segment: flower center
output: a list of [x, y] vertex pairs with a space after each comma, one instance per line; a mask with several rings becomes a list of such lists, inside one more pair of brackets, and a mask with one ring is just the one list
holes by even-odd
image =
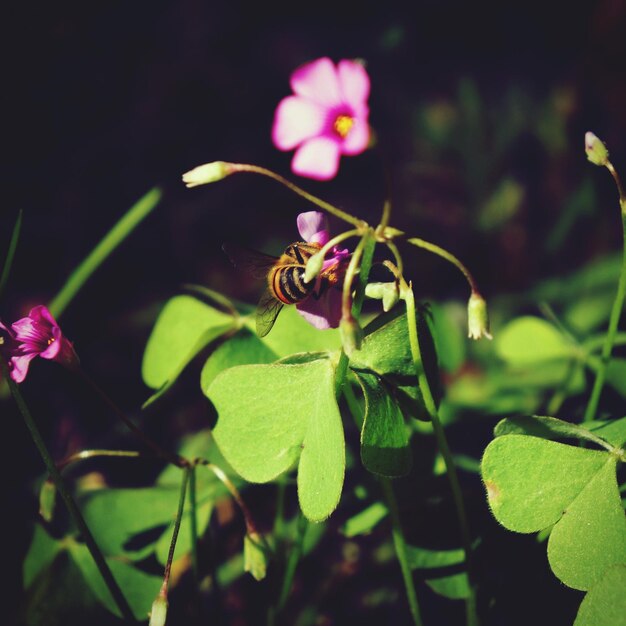
[[52, 344], [55, 340], [55, 338], [54, 337], [47, 339], [47, 344], [48, 346]]
[[341, 114], [336, 117], [333, 127], [335, 131], [342, 139], [346, 137], [350, 131], [354, 123], [354, 119], [350, 116], [345, 114]]

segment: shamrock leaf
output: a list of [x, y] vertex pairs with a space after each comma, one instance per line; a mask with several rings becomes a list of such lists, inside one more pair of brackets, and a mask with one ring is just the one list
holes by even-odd
[[512, 434], [499, 437], [489, 444], [483, 457], [481, 470], [493, 514], [502, 525], [511, 530], [524, 533], [536, 532], [554, 525], [548, 544], [548, 558], [555, 575], [567, 585], [580, 590], [590, 589], [610, 566], [626, 562], [626, 524], [616, 479], [617, 454], [606, 451], [591, 450], [524, 435]]

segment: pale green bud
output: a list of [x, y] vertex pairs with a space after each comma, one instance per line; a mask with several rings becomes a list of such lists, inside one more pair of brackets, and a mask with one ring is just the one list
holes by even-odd
[[42, 518], [48, 523], [52, 521], [53, 517], [56, 499], [56, 485], [50, 480], [45, 480], [39, 493], [39, 512]]
[[365, 295], [370, 298], [382, 300], [383, 308], [385, 312], [389, 311], [399, 300], [399, 292], [397, 283], [395, 282], [375, 283], [370, 283], [366, 285], [365, 291]]
[[363, 331], [358, 322], [354, 317], [350, 316], [349, 318], [342, 318], [340, 322], [340, 334], [343, 348], [345, 353], [349, 356], [361, 348], [363, 336]]
[[468, 303], [468, 328], [469, 330], [468, 337], [476, 340], [485, 337], [488, 339], [492, 339], [489, 329], [489, 320], [487, 308], [487, 304], [480, 294], [476, 292], [472, 292], [471, 296]]
[[219, 181], [231, 174], [233, 171], [231, 164], [220, 161], [213, 162], [198, 166], [191, 170], [183, 174], [182, 179], [188, 188], [194, 187]]
[[248, 572], [258, 581], [264, 579], [266, 575], [267, 565], [267, 556], [262, 544], [260, 536], [256, 533], [249, 533], [244, 538], [244, 546], [243, 550], [244, 558], [244, 570]]
[[317, 252], [311, 256], [308, 260], [306, 264], [304, 276], [304, 282], [308, 283], [315, 279], [316, 277], [322, 269], [324, 261], [324, 256], [321, 252]]
[[149, 626], [164, 626], [166, 622], [168, 603], [166, 595], [161, 591], [157, 596], [152, 605], [150, 616]]
[[604, 143], [592, 132], [587, 132], [585, 135], [585, 150], [589, 161], [598, 166], [606, 166], [608, 159], [609, 153]]

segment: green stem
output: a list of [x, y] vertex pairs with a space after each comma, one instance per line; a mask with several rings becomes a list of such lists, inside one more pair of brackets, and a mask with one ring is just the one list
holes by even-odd
[[307, 520], [301, 513], [298, 520], [296, 535], [296, 542], [290, 551], [282, 586], [281, 591], [277, 605], [276, 613], [281, 612], [287, 601], [293, 581], [298, 563], [302, 553], [304, 537], [308, 524]]
[[195, 464], [191, 464], [189, 468], [189, 492], [190, 514], [191, 553], [192, 568], [196, 591], [198, 588], [199, 581], [198, 564], [198, 534], [197, 511], [197, 495], [196, 472], [196, 468]]
[[[597, 350], [602, 348], [606, 339], [605, 337], [594, 337], [584, 342], [583, 347], [587, 354], [588, 355], [593, 352]], [[615, 346], [622, 345], [626, 345], [626, 333], [621, 333], [617, 332], [615, 336], [613, 345]]]
[[396, 269], [396, 272], [393, 272], [395, 277], [402, 276], [403, 274], [403, 261], [398, 249], [396, 245], [393, 242], [389, 241], [385, 243], [389, 249], [392, 253], [394, 257]]
[[423, 367], [417, 332], [415, 300], [412, 289], [402, 278], [401, 289], [406, 303], [409, 339], [411, 351], [417, 374], [418, 384], [424, 401], [425, 407], [430, 417], [439, 450], [444, 460], [460, 527], [462, 544], [465, 551], [467, 572], [470, 585], [470, 596], [466, 601], [466, 614], [468, 626], [479, 623], [476, 612], [476, 595], [473, 568], [471, 537], [461, 489], [453, 457], [449, 448], [443, 427], [439, 418], [435, 401]]
[[473, 277], [465, 265], [456, 257], [446, 250], [437, 245], [419, 238], [409, 238], [407, 241], [420, 248], [424, 249], [445, 259], [457, 268], [465, 277], [473, 293], [479, 293], [477, 284]]
[[89, 459], [107, 457], [120, 458], [138, 458], [143, 455], [139, 452], [135, 451], [117, 450], [93, 449], [83, 450], [70, 455], [62, 460], [57, 465], [58, 470], [61, 471], [73, 463]]
[[391, 214], [391, 209], [392, 207], [390, 199], [386, 199], [383, 206], [383, 210], [379, 226], [379, 229], [384, 232], [384, 230], [388, 225], [390, 220]]
[[125, 620], [134, 622], [135, 620], [131, 609], [106, 562], [106, 561], [74, 500], [52, 458], [16, 383], [10, 377], [8, 367], [4, 359], [0, 357], [0, 366], [3, 376], [8, 382], [9, 387], [34, 442], [46, 466], [47, 470], [77, 527], [121, 614]]
[[421, 626], [422, 622], [411, 570], [409, 565], [404, 534], [402, 529], [398, 506], [391, 482], [389, 478], [380, 477], [379, 481], [382, 487], [390, 514], [392, 523], [392, 536], [396, 553], [401, 570], [411, 614], [415, 625]]
[[343, 319], [349, 319], [354, 316], [352, 312], [353, 305], [352, 298], [352, 285], [355, 277], [359, 269], [359, 265], [364, 248], [368, 239], [367, 234], [360, 240], [351, 256], [350, 261], [346, 270], [344, 278], [342, 294], [342, 315]]
[[599, 402], [600, 397], [606, 377], [607, 369], [611, 359], [611, 355], [623, 306], [626, 293], [626, 215], [623, 210], [621, 214], [622, 219], [623, 247], [622, 264], [617, 289], [610, 316], [609, 325], [606, 335], [600, 359], [600, 366], [598, 369], [592, 390], [585, 412], [583, 422], [592, 421], [595, 417]]
[[[359, 283], [353, 303], [352, 308], [352, 316], [357, 319], [360, 314], [365, 294], [365, 287], [367, 283], [372, 264], [376, 241], [372, 236], [366, 235], [360, 240], [359, 245], [363, 243], [361, 258], [361, 266], [359, 272]], [[335, 373], [335, 382], [336, 398], [340, 397], [348, 367], [349, 359], [345, 352], [342, 349]]]
[[153, 188], [128, 210], [126, 214], [121, 218], [74, 271], [69, 277], [62, 288], [49, 304], [48, 307], [53, 316], [59, 317], [79, 291], [87, 280], [106, 259], [150, 212], [157, 206], [161, 198], [161, 191], [157, 188]]
[[0, 277], [0, 297], [2, 296], [8, 280], [12, 266], [20, 234], [22, 221], [22, 210], [19, 210], [17, 218], [12, 233], [4, 263], [2, 273]]
[[81, 377], [103, 401], [136, 436], [159, 457], [178, 467], [183, 468], [187, 467], [189, 463], [186, 459], [168, 451], [163, 449], [132, 422], [109, 396], [82, 368], [78, 368], [77, 371]]
[[[388, 508], [392, 522], [392, 537], [397, 558], [400, 566], [410, 611], [415, 626], [422, 626], [421, 616], [412, 574], [408, 559], [405, 539], [401, 523], [397, 501], [391, 480], [385, 477], [377, 477], [382, 489]], [[363, 420], [360, 406], [351, 386], [347, 383], [342, 391], [358, 429], [362, 428]]]
[[276, 506], [276, 510], [273, 527], [273, 536], [276, 543], [276, 548], [280, 544], [284, 537], [285, 530], [284, 509], [286, 486], [284, 478], [278, 478], [277, 481]]
[[[381, 479], [383, 489], [392, 517], [392, 535], [397, 558], [401, 569], [408, 604], [411, 615], [416, 626], [421, 626], [421, 616], [413, 579], [408, 562], [406, 550], [406, 544], [401, 526], [396, 499], [390, 481], [386, 479]], [[353, 302], [352, 315], [358, 317], [361, 311], [365, 295], [365, 288], [368, 281], [372, 265], [376, 242], [371, 232], [362, 239], [363, 248], [359, 273], [359, 285]], [[337, 370], [337, 390], [343, 389], [349, 408], [358, 422], [359, 409], [357, 400], [346, 379], [348, 360], [343, 350], [339, 365], [344, 367]], [[343, 358], [345, 363], [341, 364]]]
[[360, 228], [364, 226], [363, 221], [345, 212], [331, 204], [314, 196], [283, 177], [263, 167], [247, 164], [234, 164], [229, 164], [232, 168], [233, 172], [246, 172], [259, 174], [270, 178], [280, 183], [308, 201], [340, 219]]
[[203, 459], [197, 459], [197, 463], [201, 464], [211, 470], [216, 476], [226, 487], [239, 507], [244, 517], [244, 521], [246, 526], [246, 532], [249, 534], [260, 534], [252, 516], [239, 491], [222, 469], [218, 466]]
[[165, 567], [162, 589], [166, 595], [169, 581], [174, 554], [183, 514], [187, 487], [192, 467], [189, 466], [184, 469], [184, 473], [180, 493], [179, 502], [169, 549], [167, 561]]

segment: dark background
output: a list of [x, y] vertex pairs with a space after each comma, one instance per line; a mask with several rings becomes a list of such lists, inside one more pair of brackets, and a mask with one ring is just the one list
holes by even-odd
[[[131, 2], [17, 3], [5, 9], [3, 23], [3, 154], [0, 238], [6, 243], [18, 208], [25, 212], [21, 241], [0, 317], [9, 322], [25, 314], [32, 305], [50, 300], [72, 270], [131, 204], [156, 184], [165, 192], [162, 203], [95, 275], [65, 313], [62, 328], [75, 343], [84, 364], [124, 407], [134, 411], [148, 395], [140, 380], [141, 353], [160, 303], [188, 282], [202, 283], [237, 297], [255, 299], [259, 287], [235, 274], [220, 249], [223, 240], [232, 239], [260, 248], [275, 249], [296, 238], [294, 215], [310, 207], [271, 181], [243, 175], [206, 188], [186, 190], [180, 174], [201, 163], [217, 159], [261, 164], [289, 177], [291, 153], [280, 153], [271, 145], [270, 132], [275, 106], [289, 92], [288, 77], [298, 64], [323, 56], [365, 59], [372, 83], [371, 121], [379, 143], [360, 157], [343, 158], [337, 180], [324, 184], [301, 179], [299, 184], [349, 211], [375, 222], [391, 180], [395, 225], [448, 247], [473, 269], [487, 296], [523, 290], [539, 278], [573, 269], [621, 245], [614, 190], [609, 175], [585, 163], [583, 132], [593, 130], [608, 143], [616, 168], [626, 167], [626, 2], [559, 3], [434, 1], [291, 4], [139, 0]], [[416, 132], [416, 111], [427, 102], [454, 102], [462, 80], [472, 80], [484, 102], [495, 110], [512, 85], [534, 102], [544, 102], [558, 89], [567, 94], [563, 112], [566, 146], [551, 156], [531, 133], [522, 134], [479, 184], [491, 189], [504, 173], [514, 173], [528, 193], [521, 211], [507, 227], [491, 232], [475, 228], [475, 207], [463, 176], [469, 161], [438, 152], [444, 174], [430, 174], [428, 146]], [[35, 365], [23, 388], [56, 455], [94, 443], [105, 427], [104, 411], [94, 417], [90, 397], [63, 373]], [[18, 591], [20, 563], [28, 540], [28, 521], [35, 510], [29, 486], [43, 468], [11, 403], [3, 401], [5, 476], [11, 476], [3, 513], [18, 533], [5, 568]], [[545, 254], [545, 234], [558, 220], [562, 204], [576, 184], [591, 173], [600, 203], [577, 219], [557, 253]], [[427, 255], [415, 254], [411, 273], [418, 293], [437, 298], [466, 298], [465, 287], [453, 271]], [[489, 144], [489, 132], [476, 147], [477, 154]]]

